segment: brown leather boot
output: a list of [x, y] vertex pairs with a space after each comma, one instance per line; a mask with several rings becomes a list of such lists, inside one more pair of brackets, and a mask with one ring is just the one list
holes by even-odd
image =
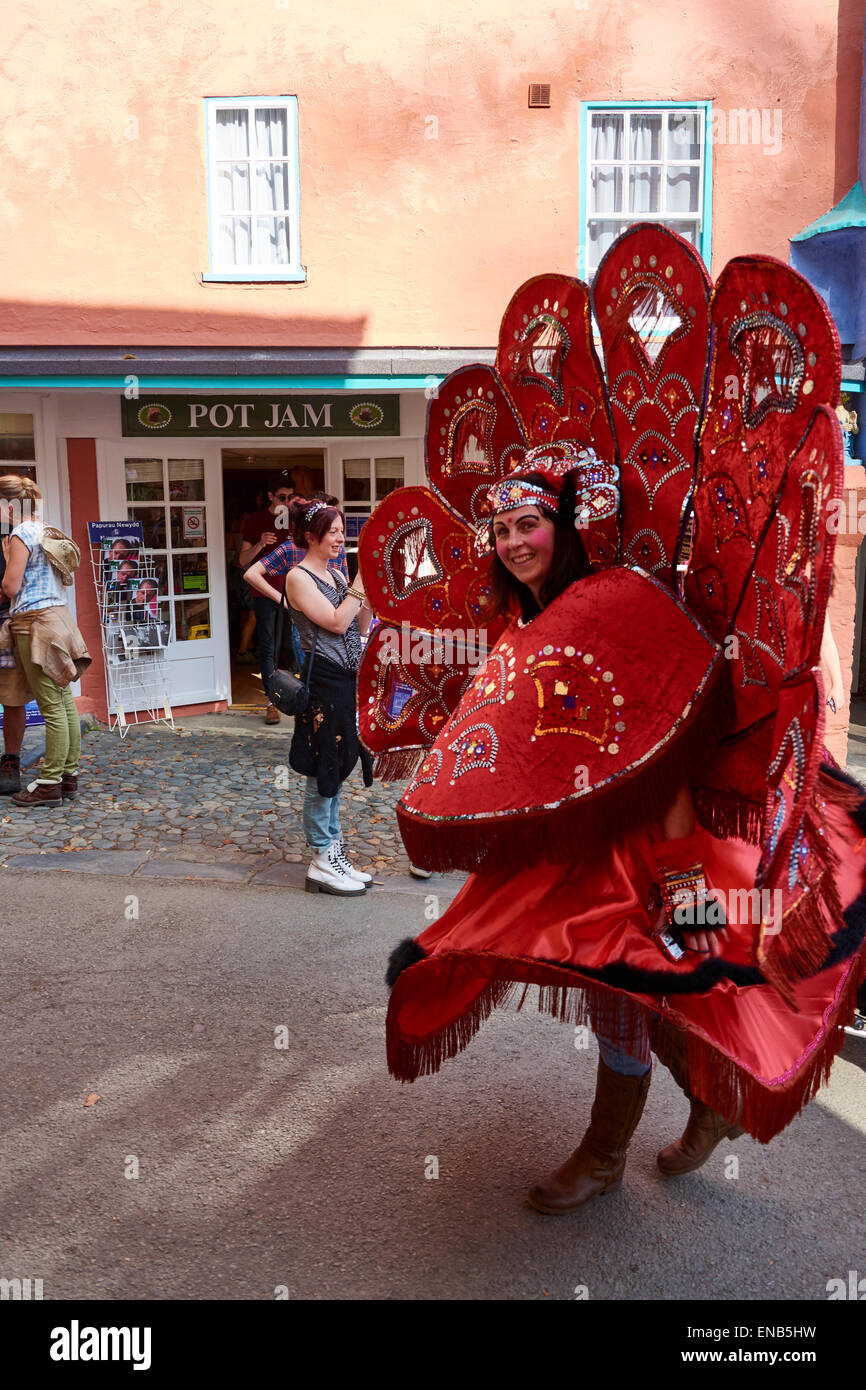
[[569, 1211], [619, 1185], [623, 1174], [628, 1146], [643, 1111], [651, 1077], [651, 1069], [643, 1077], [629, 1077], [613, 1071], [599, 1060], [597, 1086], [589, 1127], [577, 1150], [558, 1170], [530, 1190], [528, 1200], [540, 1213], [553, 1214]]
[[700, 1101], [690, 1097], [690, 1116], [684, 1133], [677, 1141], [660, 1152], [656, 1160], [660, 1171], [667, 1176], [678, 1176], [694, 1171], [705, 1163], [719, 1143], [726, 1139], [735, 1139], [744, 1133], [743, 1129], [725, 1118]]
[[44, 783], [36, 781], [29, 785], [27, 789], [14, 794], [11, 798], [12, 803], [20, 806], [29, 807], [58, 806], [62, 805], [61, 788], [61, 783]]
[[63, 800], [75, 800], [77, 795], [78, 787], [78, 776], [70, 774], [64, 773], [61, 780], [61, 795]]

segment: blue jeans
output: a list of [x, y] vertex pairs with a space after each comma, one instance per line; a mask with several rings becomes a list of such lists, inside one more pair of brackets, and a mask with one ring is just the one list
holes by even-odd
[[[276, 626], [280, 604], [256, 593], [253, 604], [256, 615], [256, 629], [262, 679], [266, 696], [268, 692], [268, 685], [275, 668], [281, 664], [283, 654], [276, 651]], [[288, 612], [284, 608], [282, 643], [284, 652], [291, 652], [295, 662], [303, 658], [296, 630]], [[290, 659], [289, 666], [293, 665]]]
[[[629, 1044], [631, 1050], [626, 1050], [622, 1034], [624, 1030], [622, 1026], [617, 1030], [618, 1036], [614, 1037], [604, 1036], [600, 1033], [596, 1035], [601, 1059], [608, 1068], [622, 1075], [637, 1077], [643, 1076], [651, 1068], [651, 1059], [648, 1027], [645, 1022], [641, 1029], [639, 1038]], [[624, 1023], [624, 1014], [621, 1010], [621, 1017]]]
[[303, 807], [303, 826], [307, 842], [318, 853], [326, 850], [333, 841], [342, 839], [339, 811], [340, 792], [331, 798], [321, 796], [317, 790], [317, 778], [308, 776]]
[[256, 632], [263, 685], [267, 697], [269, 683], [275, 667], [275, 627], [278, 610], [278, 603], [260, 594], [255, 594], [253, 604], [256, 617]]

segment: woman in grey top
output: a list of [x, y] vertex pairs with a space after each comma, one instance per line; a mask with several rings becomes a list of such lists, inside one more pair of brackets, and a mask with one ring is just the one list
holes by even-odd
[[[308, 659], [316, 633], [316, 648], [312, 667], [309, 704], [305, 713], [296, 716], [289, 760], [291, 767], [308, 778], [302, 817], [306, 838], [314, 853], [305, 884], [308, 891], [348, 895], [362, 894], [371, 877], [354, 868], [347, 857], [340, 826], [339, 801], [341, 786], [363, 754], [357, 732], [355, 697], [356, 674], [361, 655], [361, 635], [368, 630], [371, 614], [359, 578], [348, 588], [342, 576], [328, 567], [344, 543], [344, 520], [341, 511], [318, 500], [311, 503], [297, 499], [291, 504], [289, 525], [295, 545], [306, 550], [305, 559], [286, 575], [285, 592], [304, 655]], [[370, 785], [370, 768], [365, 764], [365, 781]]]

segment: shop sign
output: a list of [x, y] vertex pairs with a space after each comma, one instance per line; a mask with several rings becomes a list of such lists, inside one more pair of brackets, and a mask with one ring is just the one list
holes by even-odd
[[173, 437], [211, 437], [240, 435], [281, 438], [336, 436], [392, 436], [400, 434], [399, 395], [312, 395], [298, 394], [249, 396], [240, 392], [215, 396], [142, 396], [136, 399], [121, 399], [123, 437], [150, 437], [161, 434]]

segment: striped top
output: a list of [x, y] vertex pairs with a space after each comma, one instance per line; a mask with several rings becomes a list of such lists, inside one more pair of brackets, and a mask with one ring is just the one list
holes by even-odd
[[[315, 625], [304, 613], [290, 605], [289, 612], [297, 629], [302, 649], [306, 656], [311, 650], [314, 629], [318, 631], [316, 656], [321, 655], [350, 671], [357, 670], [361, 657], [362, 647], [357, 618], [353, 619], [344, 635], [335, 634]], [[322, 580], [302, 564], [301, 569], [314, 580], [320, 592], [337, 608], [345, 597], [346, 585], [338, 571], [333, 571], [337, 588]]]

